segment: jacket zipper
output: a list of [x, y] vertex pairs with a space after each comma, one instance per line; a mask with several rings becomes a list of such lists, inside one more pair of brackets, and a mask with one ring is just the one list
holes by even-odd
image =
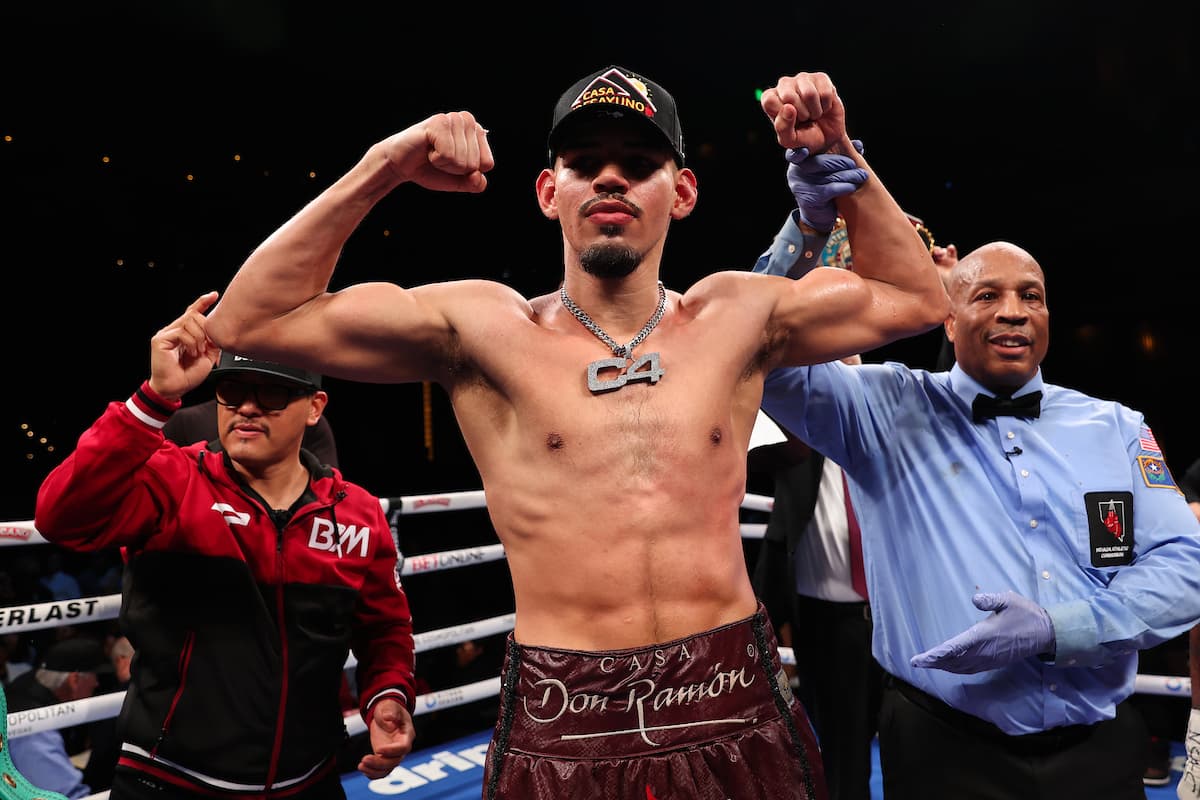
[[161, 725], [159, 734], [151, 750], [151, 755], [156, 756], [159, 748], [169, 731], [172, 719], [178, 704], [184, 692], [186, 684], [191, 655], [194, 647], [195, 639], [195, 631], [187, 631], [180, 654], [178, 666], [179, 684], [173, 696], [166, 715]]
[[[302, 508], [291, 518], [281, 525], [275, 521], [269, 509], [263, 509], [275, 526], [277, 534], [276, 547], [276, 581], [275, 592], [280, 641], [281, 664], [279, 708], [269, 764], [265, 782], [264, 797], [274, 796], [273, 788], [277, 776], [282, 747], [282, 741], [285, 728], [286, 700], [288, 695], [289, 653], [284, 597], [285, 562], [283, 553], [285, 529], [296, 519], [306, 513], [306, 509]], [[329, 507], [333, 518], [335, 532], [337, 528], [333, 508], [336, 504], [347, 496], [347, 492], [343, 488], [335, 493], [333, 501]], [[200, 466], [203, 471], [208, 471], [203, 462], [205, 453], [201, 453]], [[254, 502], [253, 498], [247, 498]]]
[[266, 782], [266, 794], [270, 796], [276, 778], [282, 746], [282, 740], [285, 727], [286, 701], [288, 694], [289, 652], [284, 597], [284, 559], [283, 555], [284, 531], [276, 524], [277, 536], [276, 561], [276, 585], [275, 590], [281, 650], [281, 666], [279, 703], [276, 726], [269, 767]]

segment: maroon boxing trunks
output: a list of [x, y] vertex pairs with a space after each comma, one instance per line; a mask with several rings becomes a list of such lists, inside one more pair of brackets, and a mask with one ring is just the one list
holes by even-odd
[[631, 650], [586, 652], [522, 646], [510, 634], [502, 675], [500, 712], [488, 753], [483, 784], [485, 800], [600, 800], [737, 800], [794, 798], [824, 800], [826, 792], [819, 750], [805, 710], [792, 694], [780, 664], [772, 628], [762, 606], [747, 619], [674, 641]]

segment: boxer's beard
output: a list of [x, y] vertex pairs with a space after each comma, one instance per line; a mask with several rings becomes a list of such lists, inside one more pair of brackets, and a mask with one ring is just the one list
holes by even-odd
[[[627, 245], [604, 243], [588, 246], [580, 255], [580, 263], [585, 272], [600, 278], [622, 278], [632, 273], [643, 260], [643, 255]], [[620, 230], [614, 226], [613, 234]], [[602, 232], [608, 234], [608, 231], [602, 228]]]

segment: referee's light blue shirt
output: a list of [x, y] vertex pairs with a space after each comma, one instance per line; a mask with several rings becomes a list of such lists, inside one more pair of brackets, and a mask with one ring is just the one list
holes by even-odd
[[[1009, 734], [1023, 734], [1071, 724], [1088, 724], [1115, 716], [1115, 705], [1133, 692], [1139, 651], [1184, 633], [1200, 618], [1200, 524], [1175, 486], [1158, 447], [1140, 412], [1043, 381], [1041, 373], [1013, 395], [1042, 390], [1041, 418], [972, 421], [971, 405], [976, 393], [991, 394], [956, 366], [949, 372], [931, 373], [895, 363], [855, 366], [833, 363], [777, 370], [767, 377], [762, 407], [776, 421], [845, 469], [863, 532], [864, 554], [874, 621], [873, 653], [886, 670], [954, 707], [990, 721]], [[971, 603], [973, 593], [1012, 590], [1046, 607], [1057, 637], [1054, 663], [1031, 657], [1000, 669], [969, 675], [910, 667], [910, 658], [969, 628], [986, 616]], [[1089, 503], [1112, 493], [1130, 493], [1133, 546], [1128, 565], [1103, 564], [1103, 528], [1089, 527]]]

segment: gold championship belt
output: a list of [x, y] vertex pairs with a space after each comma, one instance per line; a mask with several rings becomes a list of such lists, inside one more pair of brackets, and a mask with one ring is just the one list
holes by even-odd
[[[819, 265], [824, 266], [848, 269], [852, 269], [852, 260], [845, 220], [839, 214], [819, 259]], [[920, 218], [906, 212], [906, 216], [916, 229], [922, 240], [932, 254], [935, 243], [933, 235]]]

